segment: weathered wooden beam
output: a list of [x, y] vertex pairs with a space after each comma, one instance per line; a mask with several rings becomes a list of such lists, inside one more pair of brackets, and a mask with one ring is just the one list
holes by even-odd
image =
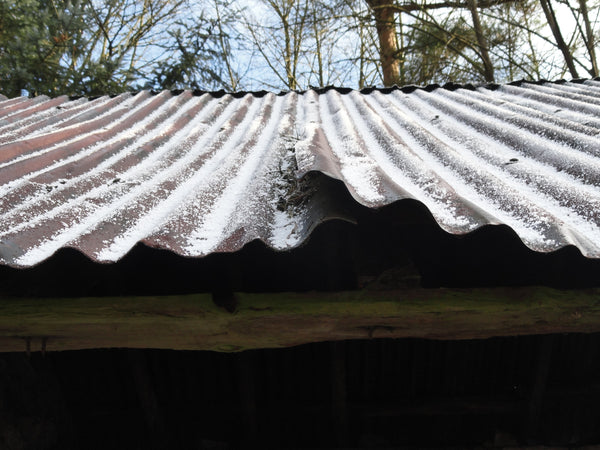
[[0, 351], [26, 351], [28, 343], [32, 352], [41, 351], [44, 345], [46, 351], [115, 347], [183, 349], [229, 351], [257, 348], [283, 347], [312, 342], [367, 338], [397, 338], [408, 337], [442, 339], [466, 339], [513, 335], [600, 331], [600, 289], [574, 290], [559, 290], [542, 287], [449, 289], [408, 289], [392, 291], [370, 291], [248, 294], [236, 293], [237, 309], [232, 313], [216, 306], [210, 294], [152, 297], [52, 298], [0, 298]]

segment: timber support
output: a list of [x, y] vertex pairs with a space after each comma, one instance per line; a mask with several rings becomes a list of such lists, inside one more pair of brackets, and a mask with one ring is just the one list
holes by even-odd
[[0, 303], [0, 351], [39, 352], [113, 347], [229, 351], [240, 351], [248, 349], [286, 347], [315, 342], [376, 338], [472, 339], [505, 336], [600, 331], [600, 289], [560, 290], [544, 287], [521, 287], [515, 288], [440, 289], [406, 288], [397, 290], [287, 293], [236, 293], [237, 307], [233, 314], [214, 304], [211, 294], [168, 296], [75, 298], [1, 298]]

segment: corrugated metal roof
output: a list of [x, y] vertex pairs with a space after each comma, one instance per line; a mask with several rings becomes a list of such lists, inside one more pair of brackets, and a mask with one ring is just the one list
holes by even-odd
[[251, 240], [260, 239], [275, 249], [290, 249], [304, 241], [318, 222], [335, 214], [319, 201], [320, 193], [314, 177], [304, 176], [314, 170], [341, 180], [356, 201], [373, 209], [407, 197], [423, 202], [443, 229], [454, 234], [465, 234], [486, 224], [504, 224], [512, 228], [529, 248], [546, 253], [572, 243], [586, 256], [600, 258], [600, 81], [589, 80], [581, 82], [521, 83], [498, 86], [457, 86], [359, 91], [330, 89], [283, 93], [241, 93], [148, 92], [72, 100], [67, 97], [0, 100], [0, 263], [22, 268], [41, 262], [62, 247], [74, 247], [96, 261], [111, 262], [123, 257], [138, 241], [191, 257], [238, 249]]

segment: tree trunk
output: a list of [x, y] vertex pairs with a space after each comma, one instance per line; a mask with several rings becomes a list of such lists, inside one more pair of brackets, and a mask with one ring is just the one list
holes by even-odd
[[540, 0], [540, 2], [548, 23], [555, 38], [557, 46], [562, 52], [569, 71], [573, 78], [580, 78], [575, 67], [573, 58], [569, 48], [568, 47], [563, 38], [559, 27], [557, 23], [555, 15], [549, 0]]
[[400, 74], [398, 61], [397, 57], [398, 53], [398, 48], [395, 33], [395, 8], [389, 2], [389, 0], [367, 0], [368, 5], [373, 11], [379, 40], [380, 52], [380, 57], [383, 75], [383, 84], [387, 87], [400, 84]]
[[296, 90], [296, 81], [294, 75], [293, 76], [292, 61], [291, 36], [291, 32], [290, 27], [288, 21], [288, 17], [286, 17], [283, 23], [283, 27], [285, 36], [284, 61], [288, 86], [289, 90]]
[[586, 32], [586, 36], [585, 41], [588, 52], [590, 59], [591, 64], [591, 68], [589, 72], [592, 77], [597, 77], [599, 74], [596, 55], [595, 52], [595, 42], [593, 30], [590, 22], [588, 10], [587, 5], [587, 0], [579, 0], [580, 8], [581, 13], [584, 21]]
[[494, 69], [489, 54], [487, 41], [485, 37], [477, 9], [478, 7], [477, 0], [468, 0], [468, 3], [472, 18], [481, 58], [483, 63], [484, 75], [486, 82], [494, 82]]

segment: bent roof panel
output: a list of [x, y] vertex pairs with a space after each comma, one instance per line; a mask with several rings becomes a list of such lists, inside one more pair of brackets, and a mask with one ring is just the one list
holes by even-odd
[[600, 257], [600, 81], [513, 84], [496, 87], [373, 90], [369, 92], [329, 90], [301, 92], [221, 95], [168, 92], [128, 94], [92, 99], [44, 98], [0, 100], [0, 263], [21, 268], [37, 264], [62, 247], [73, 247], [99, 262], [117, 261], [139, 242], [189, 256], [202, 256], [215, 252], [236, 250], [256, 238], [281, 251], [301, 244], [318, 222], [332, 215], [323, 204], [310, 200], [318, 189], [305, 174], [315, 170], [342, 181], [356, 201], [373, 209], [408, 197], [424, 203], [442, 228], [453, 234], [465, 234], [487, 224], [504, 224], [512, 228], [530, 249], [546, 252], [574, 244], [588, 257]]

